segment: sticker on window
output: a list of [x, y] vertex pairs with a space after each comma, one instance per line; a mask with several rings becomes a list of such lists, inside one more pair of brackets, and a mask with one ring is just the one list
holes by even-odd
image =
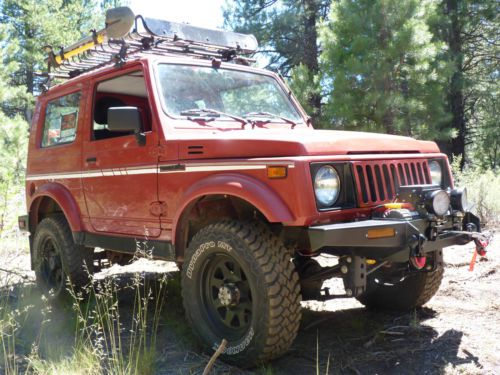
[[75, 93], [58, 98], [48, 103], [46, 110], [44, 126], [42, 137], [41, 146], [47, 147], [74, 142], [75, 139], [78, 120], [78, 111], [79, 107], [80, 93]]

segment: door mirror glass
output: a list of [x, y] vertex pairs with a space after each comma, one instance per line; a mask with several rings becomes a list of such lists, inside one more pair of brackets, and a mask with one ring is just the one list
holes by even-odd
[[141, 113], [138, 107], [109, 107], [108, 110], [108, 127], [109, 131], [114, 132], [130, 132], [135, 134], [138, 144], [142, 146], [145, 144], [145, 136], [142, 132], [142, 124]]
[[136, 107], [109, 107], [108, 110], [108, 129], [111, 131], [120, 132], [124, 132], [128, 131], [136, 133], [142, 131], [142, 124], [140, 110]]

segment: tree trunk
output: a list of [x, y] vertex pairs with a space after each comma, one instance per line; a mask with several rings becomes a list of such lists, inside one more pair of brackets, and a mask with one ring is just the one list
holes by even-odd
[[452, 162], [455, 157], [461, 158], [460, 163], [460, 168], [463, 169], [466, 160], [465, 147], [466, 131], [464, 94], [463, 67], [463, 56], [461, 34], [462, 25], [459, 16], [459, 8], [461, 0], [447, 0], [446, 5], [446, 10], [450, 19], [449, 39], [448, 42], [450, 55], [454, 65], [455, 71], [451, 79], [450, 90], [448, 96], [449, 108], [452, 114], [451, 127], [457, 131], [457, 137], [451, 140], [451, 144], [449, 148], [449, 157]]
[[[304, 53], [303, 58], [303, 62], [307, 67], [313, 76], [319, 73], [319, 68], [318, 55], [319, 55], [317, 39], [318, 37], [316, 25], [319, 14], [320, 6], [318, 0], [302, 0], [304, 8], [304, 24], [303, 49]], [[313, 109], [312, 118], [315, 123], [321, 118], [321, 96], [318, 92], [309, 97], [309, 104]]]

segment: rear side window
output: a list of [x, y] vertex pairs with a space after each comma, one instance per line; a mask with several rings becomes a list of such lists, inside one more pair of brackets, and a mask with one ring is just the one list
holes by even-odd
[[46, 108], [45, 118], [41, 146], [44, 147], [48, 147], [63, 144], [70, 143], [75, 140], [78, 120], [79, 108], [81, 93], [78, 92], [64, 96], [49, 102]]

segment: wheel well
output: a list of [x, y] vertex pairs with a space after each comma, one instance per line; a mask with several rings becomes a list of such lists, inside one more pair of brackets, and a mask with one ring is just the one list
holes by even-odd
[[53, 199], [49, 197], [40, 197], [32, 204], [32, 208], [30, 214], [30, 230], [33, 234], [35, 230], [38, 223], [46, 217], [58, 213], [63, 213], [63, 211], [57, 202]]
[[266, 218], [258, 209], [248, 202], [238, 197], [226, 195], [208, 195], [200, 198], [188, 206], [180, 217], [175, 235], [176, 253], [177, 262], [182, 262], [184, 257], [184, 252], [191, 239], [200, 229], [213, 222], [225, 219], [232, 219], [244, 221], [256, 220], [269, 224]]

